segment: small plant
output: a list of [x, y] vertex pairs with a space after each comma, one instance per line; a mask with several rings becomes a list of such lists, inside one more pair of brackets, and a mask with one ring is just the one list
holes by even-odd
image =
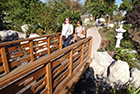
[[130, 68], [137, 67], [138, 69], [137, 63], [138, 59], [137, 61], [136, 54], [131, 52], [133, 50], [131, 49], [127, 49], [123, 50], [122, 48], [117, 48], [118, 53], [117, 54], [115, 58], [118, 60], [126, 61], [128, 64]]
[[124, 48], [128, 48], [126, 49], [131, 48], [132, 49], [133, 48], [133, 44], [132, 41], [128, 40], [124, 40], [123, 42], [122, 40], [121, 46]]
[[105, 49], [102, 48], [98, 49], [98, 52], [104, 52], [104, 50]]
[[136, 89], [134, 84], [132, 88], [130, 85], [130, 83], [127, 88], [127, 94], [140, 94], [140, 88]]

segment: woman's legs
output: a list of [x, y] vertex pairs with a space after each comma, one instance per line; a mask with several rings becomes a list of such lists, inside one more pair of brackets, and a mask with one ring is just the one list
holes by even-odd
[[71, 35], [67, 37], [69, 38], [65, 41], [63, 39], [64, 47], [67, 47], [68, 46], [71, 39]]

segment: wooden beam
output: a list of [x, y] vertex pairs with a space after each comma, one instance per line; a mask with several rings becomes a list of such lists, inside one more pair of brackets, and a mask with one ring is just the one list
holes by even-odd
[[81, 63], [83, 63], [83, 59], [84, 49], [84, 44], [85, 46], [84, 42], [82, 45], [81, 54]]
[[70, 63], [69, 61], [70, 65], [69, 63], [69, 68], [70, 72], [69, 70], [69, 76], [73, 75], [72, 74], [72, 63], [73, 59], [72, 61], [73, 53], [73, 48], [70, 52], [70, 59], [69, 57]]
[[48, 48], [47, 46], [48, 51], [48, 54], [50, 54], [50, 37], [47, 37], [47, 44]]
[[33, 51], [34, 53], [33, 48], [33, 40], [29, 42], [30, 50], [31, 62], [35, 61], [34, 60], [34, 56]]
[[5, 47], [1, 47], [1, 53], [3, 64], [5, 72], [5, 73], [9, 73], [9, 69], [8, 62], [6, 54]]
[[47, 79], [47, 84], [46, 88], [48, 88], [48, 94], [52, 94], [52, 79], [51, 66], [51, 62], [49, 62], [46, 66], [46, 71], [47, 75], [46, 73]]
[[59, 49], [62, 49], [62, 33], [60, 36], [59, 45]]

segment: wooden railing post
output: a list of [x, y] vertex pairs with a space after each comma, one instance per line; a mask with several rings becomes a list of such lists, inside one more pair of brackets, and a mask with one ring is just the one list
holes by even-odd
[[51, 62], [49, 62], [46, 66], [47, 79], [47, 82], [48, 94], [52, 94], [52, 79], [51, 66]]
[[83, 63], [84, 51], [84, 49], [85, 43], [82, 44], [81, 55], [81, 63]]
[[30, 50], [31, 62], [35, 61], [34, 60], [34, 56], [33, 52], [34, 54], [33, 47], [33, 40], [32, 40], [30, 41], [29, 42]]
[[70, 60], [69, 65], [69, 76], [71, 76], [72, 72], [72, 61], [73, 53], [73, 49], [71, 49], [70, 54], [69, 62]]
[[47, 42], [48, 50], [48, 54], [50, 54], [50, 37], [47, 37]]
[[5, 47], [1, 47], [1, 55], [2, 59], [5, 72], [5, 73], [9, 73], [9, 69], [8, 62], [6, 54]]
[[89, 46], [89, 50], [88, 57], [90, 60], [91, 55], [91, 51], [92, 45], [92, 38], [88, 41], [90, 41]]
[[59, 49], [62, 49], [62, 33], [60, 36], [59, 45]]

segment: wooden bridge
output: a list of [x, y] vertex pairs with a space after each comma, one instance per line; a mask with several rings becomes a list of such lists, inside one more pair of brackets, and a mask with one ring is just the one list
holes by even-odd
[[64, 94], [70, 92], [71, 88], [74, 86], [81, 76], [89, 66], [90, 62], [91, 63], [92, 59], [90, 58], [91, 50], [92, 37], [89, 37], [78, 42], [74, 44], [62, 49], [62, 40], [61, 33], [56, 33], [58, 34], [53, 34], [35, 38], [26, 39], [9, 42], [1, 43], [0, 46], [0, 76], [0, 94], [24, 94], [22, 93], [29, 94]]

